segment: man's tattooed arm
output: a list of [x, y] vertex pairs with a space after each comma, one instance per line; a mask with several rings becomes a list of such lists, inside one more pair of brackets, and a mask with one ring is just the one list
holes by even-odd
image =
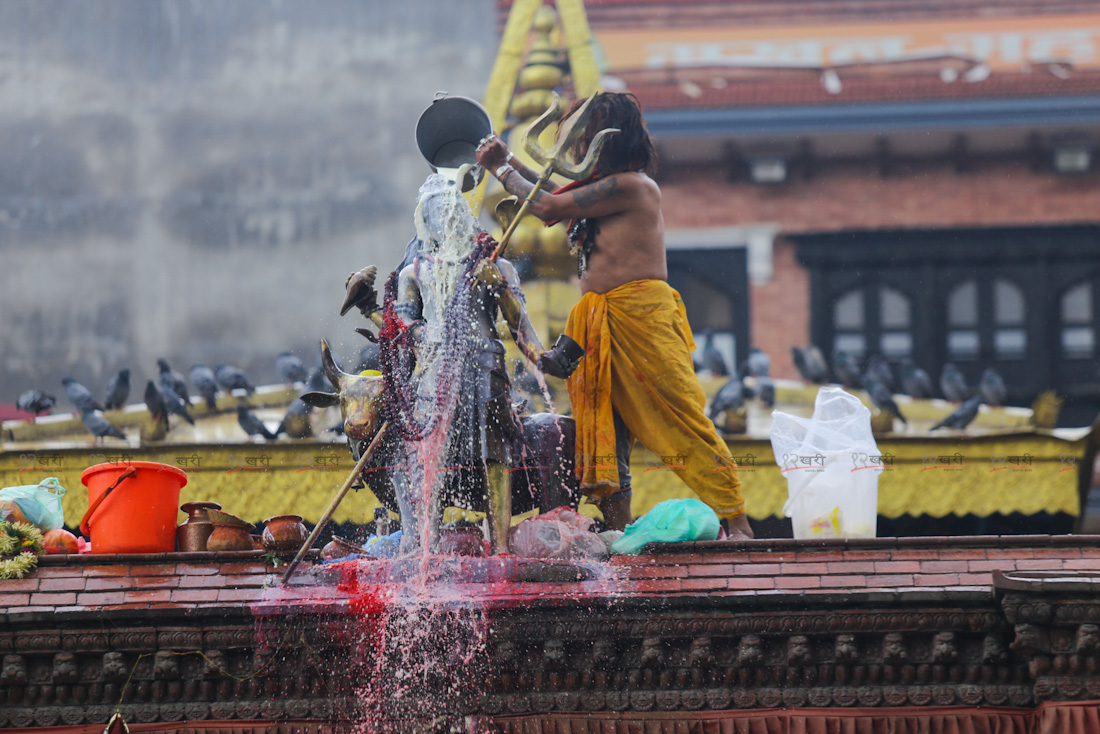
[[[525, 179], [515, 168], [511, 166], [504, 171], [504, 175], [500, 180], [505, 190], [512, 194], [517, 196], [523, 202], [534, 187], [533, 183]], [[533, 206], [537, 204], [546, 192], [541, 189], [535, 196], [532, 202]]]
[[609, 199], [619, 191], [618, 180], [614, 175], [588, 186], [573, 191], [574, 202], [583, 210], [588, 209], [600, 202]]

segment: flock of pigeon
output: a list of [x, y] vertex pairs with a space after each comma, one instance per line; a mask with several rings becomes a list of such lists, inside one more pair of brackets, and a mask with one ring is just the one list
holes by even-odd
[[[897, 373], [882, 356], [873, 355], [862, 369], [854, 356], [842, 350], [836, 351], [830, 366], [819, 348], [812, 345], [804, 349], [792, 346], [792, 358], [803, 380], [817, 384], [829, 382], [830, 378], [846, 387], [865, 389], [878, 410], [890, 412], [907, 425], [907, 421], [894, 399], [894, 394], [904, 394], [916, 399], [936, 398], [929, 374], [907, 358], [901, 360]], [[723, 412], [740, 408], [746, 399], [757, 397], [770, 408], [775, 404], [775, 387], [770, 375], [771, 358], [757, 347], [752, 347], [741, 369], [731, 374], [721, 353], [714, 345], [712, 334], [707, 333], [696, 370], [730, 378], [717, 392], [710, 406], [710, 415], [713, 419]], [[995, 407], [1003, 405], [1006, 398], [1006, 388], [1003, 379], [993, 368], [985, 369], [976, 390], [971, 389], [962, 373], [954, 363], [946, 363], [942, 370], [938, 384], [943, 397], [959, 406], [954, 411], [930, 429], [951, 428], [963, 430], [974, 420], [982, 403]], [[747, 387], [744, 377], [752, 376], [753, 388]]]
[[[244, 371], [231, 365], [220, 364], [212, 369], [202, 364], [193, 365], [189, 374], [190, 384], [163, 359], [158, 359], [158, 379], [146, 381], [143, 398], [155, 426], [147, 437], [159, 441], [170, 429], [169, 416], [174, 415], [191, 425], [195, 422], [189, 410], [192, 403], [192, 388], [196, 399], [202, 399], [210, 411], [216, 411], [218, 390], [231, 394], [253, 395], [255, 388]], [[103, 411], [123, 409], [131, 391], [130, 368], [122, 368], [107, 384], [103, 403], [99, 402], [88, 388], [68, 376], [61, 380], [66, 397], [80, 415], [84, 426], [97, 443], [107, 436], [125, 440], [125, 434], [104, 416]], [[284, 432], [293, 437], [311, 436], [309, 418], [311, 406], [294, 399], [278, 429], [273, 432], [247, 408], [243, 401], [237, 403], [238, 423], [252, 441], [257, 435], [272, 440]], [[307, 383], [307, 389], [319, 389], [325, 378], [320, 369], [310, 375], [301, 360], [290, 352], [283, 352], [276, 357], [276, 368], [287, 384]], [[57, 402], [55, 397], [41, 390], [31, 389], [18, 396], [17, 407], [35, 417], [49, 412]]]

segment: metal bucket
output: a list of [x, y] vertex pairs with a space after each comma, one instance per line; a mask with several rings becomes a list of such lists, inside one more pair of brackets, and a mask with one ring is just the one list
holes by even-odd
[[440, 91], [430, 106], [421, 114], [416, 127], [416, 143], [421, 153], [433, 169], [456, 169], [465, 164], [477, 164], [475, 152], [480, 140], [492, 132], [492, 121], [486, 109], [473, 99], [460, 96], [449, 96]]

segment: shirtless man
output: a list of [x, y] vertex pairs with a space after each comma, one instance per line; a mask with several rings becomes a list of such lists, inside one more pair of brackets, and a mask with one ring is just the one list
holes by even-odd
[[[610, 528], [621, 529], [631, 522], [629, 452], [635, 438], [659, 456], [683, 458], [670, 467], [718, 513], [731, 537], [752, 537], [734, 466], [727, 447], [703, 412], [705, 397], [692, 368], [693, 341], [679, 294], [668, 286], [660, 189], [649, 176], [657, 158], [636, 98], [631, 94], [600, 93], [592, 103], [586, 129], [571, 153], [580, 161], [599, 130], [615, 127], [621, 131], [608, 139], [592, 177], [552, 193], [539, 191], [529, 211], [546, 222], [570, 220], [570, 242], [580, 262], [581, 300], [571, 313], [566, 332], [586, 349], [588, 356], [567, 384], [577, 424], [578, 457], [617, 456], [617, 465], [578, 461], [582, 490], [598, 502]], [[500, 180], [506, 190], [524, 200], [539, 175], [516, 160], [502, 140], [491, 134], [477, 149], [477, 160]], [[567, 114], [575, 112], [585, 100], [577, 100]]]

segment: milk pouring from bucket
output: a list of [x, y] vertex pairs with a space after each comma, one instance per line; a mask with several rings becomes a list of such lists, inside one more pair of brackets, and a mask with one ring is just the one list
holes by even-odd
[[480, 180], [485, 171], [477, 164], [476, 151], [479, 141], [493, 132], [492, 120], [484, 107], [474, 100], [466, 97], [448, 95], [444, 92], [438, 92], [432, 104], [422, 113], [417, 123], [415, 136], [418, 148], [433, 170], [453, 181], [457, 180], [462, 165], [471, 165], [470, 173], [464, 177], [460, 185], [463, 192], [470, 191]]
[[801, 539], [844, 537], [876, 537], [878, 479], [883, 467], [881, 463], [856, 461], [853, 457], [878, 457], [878, 450], [871, 431], [870, 411], [859, 399], [838, 387], [822, 387], [817, 395], [813, 417], [808, 419], [777, 411], [773, 413], [771, 441], [776, 461], [788, 482], [788, 497], [783, 513], [792, 519], [794, 537]]

